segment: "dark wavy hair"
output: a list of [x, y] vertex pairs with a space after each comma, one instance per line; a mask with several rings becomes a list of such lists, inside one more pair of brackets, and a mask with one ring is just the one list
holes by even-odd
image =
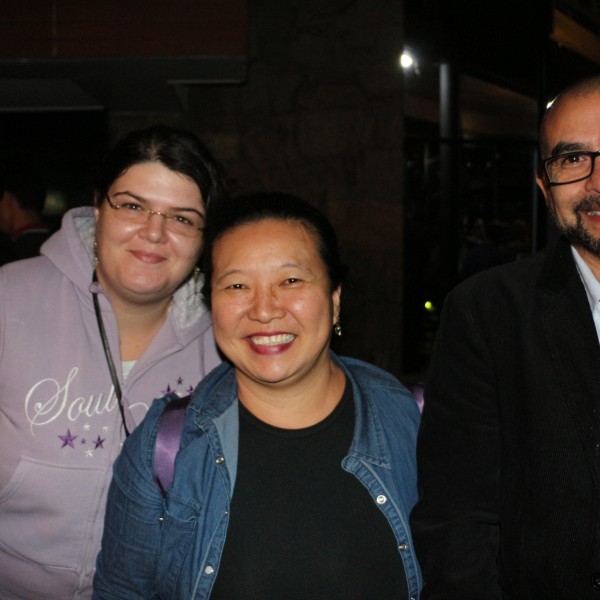
[[318, 252], [326, 268], [332, 291], [341, 285], [345, 277], [347, 269], [342, 263], [336, 234], [332, 225], [322, 212], [303, 199], [289, 194], [278, 192], [262, 192], [241, 196], [211, 206], [208, 211], [204, 238], [205, 242], [202, 263], [204, 278], [202, 292], [206, 306], [211, 309], [211, 282], [213, 271], [213, 251], [215, 243], [226, 233], [242, 225], [269, 220], [291, 221], [300, 223], [315, 235], [318, 245]]
[[105, 157], [95, 178], [94, 186], [96, 206], [103, 202], [112, 183], [129, 168], [139, 163], [160, 162], [170, 170], [188, 177], [194, 181], [200, 190], [206, 207], [227, 197], [227, 189], [222, 167], [196, 135], [187, 130], [163, 125], [156, 125], [145, 129], [132, 131], [120, 140]]

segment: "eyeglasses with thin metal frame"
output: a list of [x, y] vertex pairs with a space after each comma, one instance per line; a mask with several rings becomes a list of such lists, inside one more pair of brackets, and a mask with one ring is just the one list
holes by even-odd
[[549, 185], [554, 186], [563, 185], [577, 182], [589, 178], [592, 174], [594, 170], [596, 157], [600, 156], [600, 151], [575, 151], [561, 154], [542, 160], [542, 162], [547, 179]]
[[134, 201], [127, 201], [122, 204], [114, 203], [107, 194], [106, 198], [110, 207], [115, 210], [114, 215], [122, 221], [143, 225], [147, 224], [153, 215], [157, 215], [163, 217], [166, 229], [173, 233], [189, 237], [198, 237], [205, 228], [193, 221], [197, 217], [203, 221], [204, 216], [194, 210], [192, 211], [193, 217], [181, 213], [173, 214], [154, 210], [146, 209], [138, 203]]

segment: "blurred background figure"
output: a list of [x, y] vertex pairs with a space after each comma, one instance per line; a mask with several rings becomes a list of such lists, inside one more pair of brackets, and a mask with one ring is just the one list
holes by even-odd
[[0, 230], [0, 265], [10, 262], [14, 259], [14, 252], [12, 247], [12, 243], [10, 238], [7, 234]]
[[478, 216], [465, 223], [466, 234], [461, 251], [459, 266], [459, 279], [465, 279], [476, 273], [492, 267], [510, 262], [516, 259], [516, 254], [511, 246], [512, 238], [512, 231], [508, 223], [497, 220], [487, 220]]
[[0, 166], [0, 229], [5, 236], [0, 243], [0, 264], [15, 260], [37, 256], [43, 242], [50, 236], [51, 230], [48, 224], [44, 222], [42, 215], [47, 191], [45, 183], [39, 174], [24, 162], [10, 161], [4, 161]]

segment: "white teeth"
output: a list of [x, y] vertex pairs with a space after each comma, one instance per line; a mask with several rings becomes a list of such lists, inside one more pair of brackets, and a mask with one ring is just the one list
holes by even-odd
[[588, 213], [589, 215], [598, 216], [600, 215], [600, 211], [588, 211]]
[[279, 335], [265, 336], [254, 336], [250, 338], [253, 344], [262, 346], [275, 345], [290, 343], [296, 337], [291, 334], [277, 334]]

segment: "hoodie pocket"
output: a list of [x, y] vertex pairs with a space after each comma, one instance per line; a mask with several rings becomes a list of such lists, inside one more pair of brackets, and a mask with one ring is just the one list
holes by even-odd
[[97, 549], [90, 546], [99, 546], [100, 530], [106, 490], [101, 489], [107, 477], [103, 468], [59, 466], [22, 457], [20, 463], [8, 483], [0, 492], [0, 547], [6, 552], [24, 560], [43, 565], [48, 568], [67, 569], [80, 572], [86, 567], [85, 560], [94, 560]]

